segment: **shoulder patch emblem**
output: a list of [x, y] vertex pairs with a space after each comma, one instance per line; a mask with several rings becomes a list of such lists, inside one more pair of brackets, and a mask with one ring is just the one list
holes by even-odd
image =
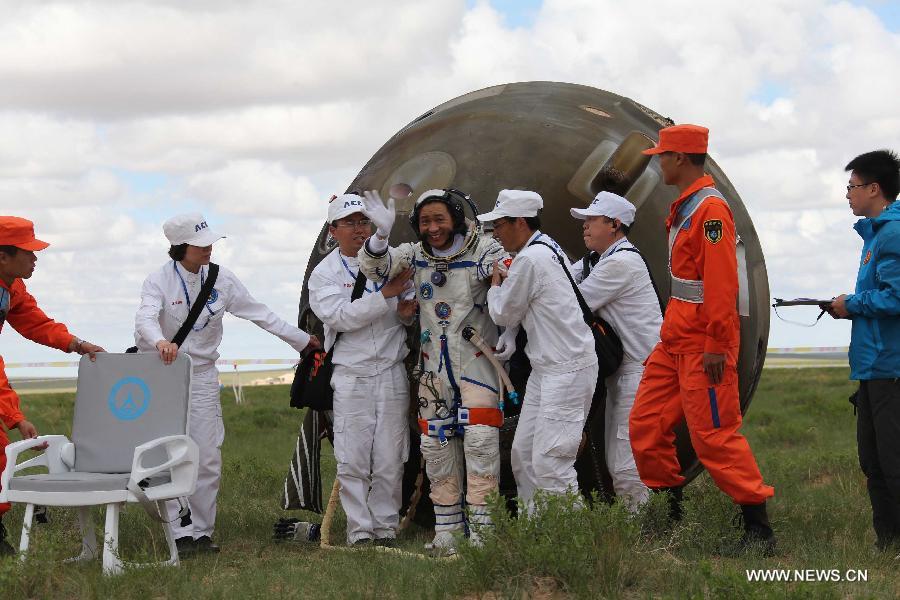
[[722, 238], [722, 221], [717, 219], [709, 220], [704, 221], [703, 226], [705, 238], [711, 243], [714, 244], [718, 243]]

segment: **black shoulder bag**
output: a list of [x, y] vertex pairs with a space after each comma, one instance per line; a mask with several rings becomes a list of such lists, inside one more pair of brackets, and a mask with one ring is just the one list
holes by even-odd
[[[333, 390], [331, 386], [331, 382], [333, 371], [333, 353], [342, 332], [338, 332], [330, 349], [326, 352], [320, 348], [307, 353], [301, 360], [296, 369], [290, 391], [290, 406], [299, 409], [308, 407], [314, 410], [331, 410], [333, 406]], [[357, 276], [350, 300], [352, 302], [360, 298], [365, 287], [366, 279], [365, 275], [361, 272]]]
[[[191, 307], [186, 319], [171, 341], [173, 343], [180, 347], [196, 322], [210, 296], [218, 275], [219, 269], [219, 265], [210, 262], [207, 276], [194, 303]], [[126, 353], [135, 353], [139, 350], [136, 345], [126, 349]]]
[[594, 337], [595, 347], [599, 365], [599, 382], [614, 373], [621, 365], [624, 355], [623, 345], [619, 337], [607, 321], [592, 312], [586, 303], [577, 285], [566, 266], [566, 262], [552, 246], [544, 242], [536, 240], [529, 245], [542, 245], [548, 247], [557, 257], [563, 270], [570, 282], [582, 311], [585, 323], [589, 326]]

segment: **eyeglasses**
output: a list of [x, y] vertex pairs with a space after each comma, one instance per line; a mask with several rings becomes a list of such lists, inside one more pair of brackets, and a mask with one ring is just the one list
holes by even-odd
[[496, 231], [501, 225], [510, 224], [516, 220], [513, 218], [503, 217], [498, 219], [493, 222], [493, 229]]
[[339, 228], [354, 229], [358, 227], [365, 228], [371, 226], [372, 221], [369, 219], [361, 219], [357, 221], [339, 221], [334, 225]]
[[849, 193], [853, 188], [862, 187], [866, 186], [871, 184], [871, 182], [867, 183], [855, 184], [848, 184], [846, 187], [847, 192]]

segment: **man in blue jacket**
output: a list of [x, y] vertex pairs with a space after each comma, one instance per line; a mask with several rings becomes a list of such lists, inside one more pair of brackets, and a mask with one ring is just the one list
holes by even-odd
[[845, 168], [851, 172], [847, 189], [847, 197], [854, 215], [863, 217], [853, 226], [863, 239], [863, 245], [855, 293], [836, 297], [831, 304], [830, 313], [834, 318], [848, 318], [852, 320], [850, 353], [851, 377], [861, 383], [856, 397], [858, 453], [861, 467], [867, 478], [878, 548], [886, 551], [900, 548], [900, 203], [895, 201], [900, 191], [900, 159], [890, 150], [878, 150], [857, 156]]

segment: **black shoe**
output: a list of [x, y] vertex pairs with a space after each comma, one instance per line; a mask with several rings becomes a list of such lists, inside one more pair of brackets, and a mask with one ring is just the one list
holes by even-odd
[[194, 539], [189, 536], [185, 536], [176, 538], [175, 542], [178, 553], [181, 558], [191, 556], [197, 553], [197, 545]]
[[373, 541], [374, 546], [392, 548], [397, 548], [396, 538], [385, 537], [383, 538], [377, 538]]
[[351, 547], [356, 548], [364, 548], [372, 544], [373, 540], [370, 538], [362, 538], [350, 543]]
[[202, 536], [195, 541], [196, 547], [198, 553], [216, 553], [220, 552], [220, 547], [212, 541], [209, 536]]
[[769, 557], [775, 555], [776, 539], [768, 519], [765, 502], [754, 505], [741, 505], [741, 512], [736, 519], [743, 522], [744, 532], [736, 544], [724, 550], [721, 554], [729, 556], [738, 556], [753, 552], [757, 552], [764, 556]]
[[7, 540], [7, 533], [4, 525], [0, 521], [0, 556], [13, 556], [17, 553], [15, 549]]

